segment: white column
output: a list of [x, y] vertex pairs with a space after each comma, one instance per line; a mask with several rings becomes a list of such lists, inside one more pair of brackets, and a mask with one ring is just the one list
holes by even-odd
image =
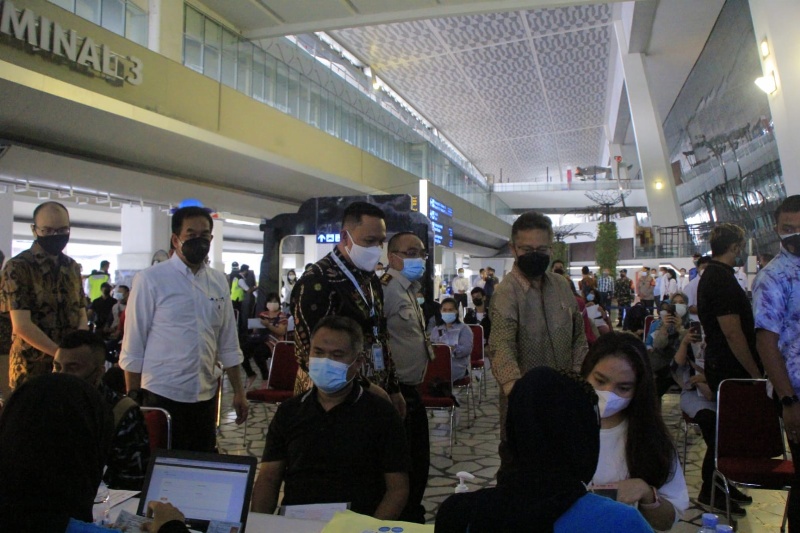
[[669, 163], [661, 117], [655, 106], [649, 86], [644, 64], [644, 55], [637, 53], [627, 53], [628, 46], [622, 21], [616, 21], [614, 26], [620, 51], [632, 121], [650, 215], [653, 224], [659, 226], [673, 226], [685, 224], [680, 210], [672, 170]]
[[6, 260], [10, 259], [12, 255], [13, 227], [13, 207], [14, 201], [13, 185], [7, 185], [5, 191], [0, 193], [0, 249], [5, 255]]
[[119, 270], [140, 270], [150, 266], [153, 254], [158, 250], [168, 251], [171, 234], [170, 224], [171, 220], [168, 214], [163, 212], [159, 208], [122, 205], [121, 210], [121, 237], [122, 253], [118, 257]]
[[224, 272], [225, 270], [224, 264], [222, 258], [222, 254], [224, 241], [223, 234], [224, 221], [221, 219], [215, 219], [212, 231], [213, 239], [212, 238], [209, 254], [209, 259], [211, 267]]
[[[777, 0], [749, 0], [756, 42], [762, 62], [762, 71], [764, 76], [769, 76], [773, 71], [777, 85], [776, 91], [769, 96], [769, 102], [787, 195], [800, 194], [800, 177], [793, 172], [800, 164], [800, 130], [796, 127], [800, 120], [800, 102], [797, 97], [800, 91], [800, 34], [797, 30], [797, 22], [800, 18], [800, 3], [795, 1]], [[767, 41], [768, 53], [765, 58], [761, 50], [763, 40]]]

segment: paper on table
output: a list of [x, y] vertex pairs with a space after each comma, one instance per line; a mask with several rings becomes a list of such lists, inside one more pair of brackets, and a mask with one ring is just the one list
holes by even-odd
[[248, 326], [247, 324], [248, 329], [264, 329], [265, 327], [259, 318], [249, 318], [248, 321]]
[[280, 514], [288, 518], [299, 519], [312, 520], [316, 521], [327, 522], [331, 520], [337, 511], [344, 511], [348, 509], [348, 503], [326, 503], [322, 504], [317, 504], [295, 505], [282, 506], [280, 510]]
[[380, 520], [350, 511], [343, 511], [336, 513], [332, 520], [322, 529], [322, 533], [346, 533], [368, 531], [392, 531], [406, 533], [434, 533], [434, 524], [422, 525], [413, 523], [397, 521]]
[[109, 508], [117, 505], [135, 496], [141, 492], [139, 491], [120, 490], [114, 489], [109, 489]]

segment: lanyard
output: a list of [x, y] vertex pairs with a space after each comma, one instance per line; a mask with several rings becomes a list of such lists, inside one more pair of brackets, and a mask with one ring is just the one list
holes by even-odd
[[[352, 273], [337, 256], [333, 251], [331, 256], [337, 265], [348, 278], [356, 289], [366, 305], [370, 310], [370, 317], [374, 318], [376, 315], [374, 303], [375, 301], [374, 294], [371, 283], [369, 284], [371, 296], [371, 302], [366, 298], [365, 294]], [[377, 325], [373, 325], [373, 332], [376, 338], [379, 334]]]

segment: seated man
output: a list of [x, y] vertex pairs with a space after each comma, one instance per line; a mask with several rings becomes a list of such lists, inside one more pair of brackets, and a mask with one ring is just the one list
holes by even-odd
[[477, 324], [483, 326], [484, 338], [484, 343], [487, 344], [491, 330], [491, 325], [485, 299], [485, 291], [479, 287], [474, 287], [470, 293], [472, 301], [475, 307], [467, 310], [464, 320], [464, 324]]
[[105, 370], [105, 344], [99, 336], [84, 330], [70, 332], [63, 340], [55, 355], [53, 372], [69, 374], [80, 378], [97, 388], [113, 413], [115, 430], [103, 480], [110, 488], [129, 490], [141, 490], [150, 456], [149, 439], [143, 416], [137, 404], [131, 399], [123, 396], [108, 387], [102, 380]]
[[309, 375], [314, 384], [312, 389], [281, 404], [270, 424], [259, 474], [253, 490], [252, 512], [273, 513], [276, 507], [281, 483], [285, 481], [282, 505], [349, 502], [353, 511], [381, 519], [396, 519], [404, 508], [409, 490], [407, 471], [409, 460], [403, 425], [392, 404], [375, 395], [367, 393], [354, 380], [364, 359], [360, 351], [363, 345], [361, 326], [350, 318], [330, 315], [322, 319], [312, 333], [309, 364]]

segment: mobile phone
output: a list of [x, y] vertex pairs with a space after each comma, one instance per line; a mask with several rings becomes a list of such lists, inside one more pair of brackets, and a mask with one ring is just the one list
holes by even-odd
[[689, 325], [689, 327], [690, 331], [694, 334], [700, 334], [701, 332], [701, 323], [698, 321], [691, 321]]

